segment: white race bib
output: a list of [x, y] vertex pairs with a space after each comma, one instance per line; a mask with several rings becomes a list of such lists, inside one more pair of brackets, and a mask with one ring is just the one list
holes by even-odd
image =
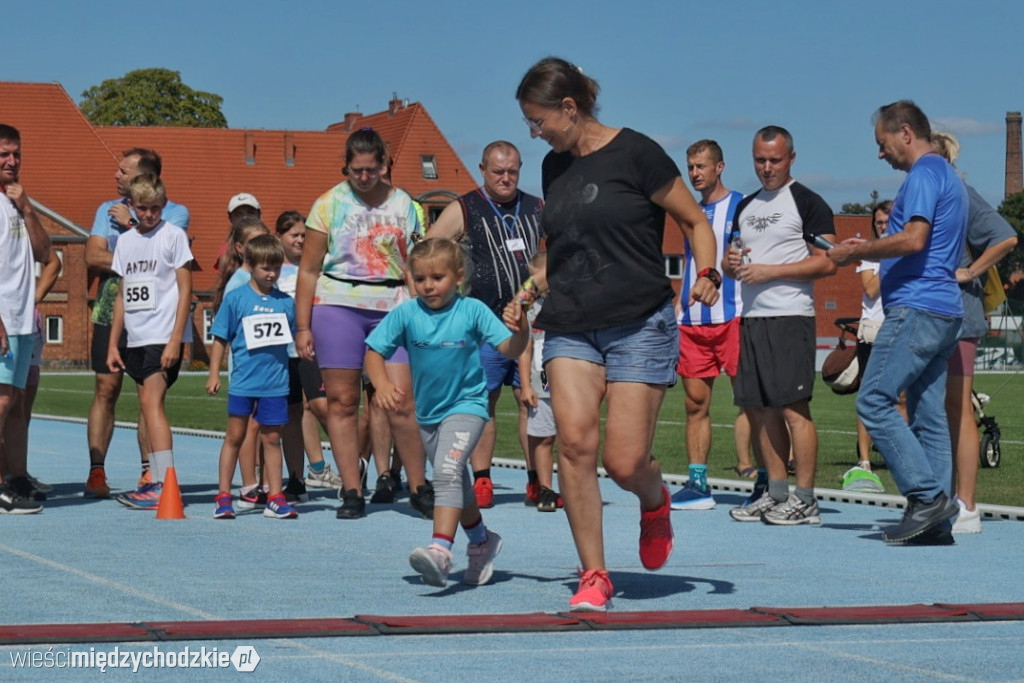
[[270, 313], [243, 317], [242, 321], [246, 346], [250, 350], [271, 346], [291, 344], [293, 340], [287, 318], [284, 313]]
[[130, 281], [126, 280], [122, 281], [125, 311], [132, 311], [151, 310], [156, 307], [156, 281], [152, 278], [145, 279], [134, 279]]

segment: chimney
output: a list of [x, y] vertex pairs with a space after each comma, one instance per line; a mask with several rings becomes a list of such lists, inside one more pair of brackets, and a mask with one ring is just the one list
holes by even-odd
[[349, 112], [344, 115], [343, 123], [345, 132], [349, 132], [353, 130], [355, 124], [362, 116], [361, 112]]
[[244, 135], [244, 147], [245, 161], [246, 165], [255, 165], [256, 161], [255, 159], [256, 147], [253, 133], [250, 131], [246, 131]]
[[399, 109], [402, 105], [402, 101], [397, 97], [397, 92], [393, 92], [393, 96], [389, 103], [388, 107], [389, 111], [389, 115], [394, 115]]
[[285, 164], [289, 167], [294, 167], [295, 163], [295, 151], [296, 151], [294, 139], [294, 133], [290, 131], [286, 131], [284, 134], [284, 144]]
[[1006, 112], [1006, 146], [1005, 187], [1005, 197], [1024, 191], [1024, 166], [1022, 166], [1022, 140], [1021, 136], [1022, 122], [1021, 112]]

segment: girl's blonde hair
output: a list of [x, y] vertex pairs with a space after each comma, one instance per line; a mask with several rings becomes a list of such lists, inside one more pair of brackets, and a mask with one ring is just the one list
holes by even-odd
[[457, 243], [447, 238], [428, 238], [418, 241], [411, 251], [408, 258], [408, 266], [410, 271], [417, 262], [424, 261], [439, 260], [455, 272], [465, 271], [465, 262], [462, 251]]

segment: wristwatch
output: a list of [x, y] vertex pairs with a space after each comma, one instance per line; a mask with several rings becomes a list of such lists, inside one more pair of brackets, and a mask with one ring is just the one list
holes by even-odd
[[131, 217], [128, 222], [128, 226], [131, 228], [135, 228], [139, 225], [139, 221], [134, 217]]
[[722, 278], [719, 272], [714, 268], [708, 268], [701, 269], [697, 274], [697, 279], [703, 278], [705, 277], [710, 280], [716, 289], [720, 289], [722, 282]]

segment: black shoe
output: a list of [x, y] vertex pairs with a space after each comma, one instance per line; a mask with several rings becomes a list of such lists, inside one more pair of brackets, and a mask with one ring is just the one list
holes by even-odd
[[365, 498], [355, 489], [348, 489], [342, 495], [342, 505], [336, 510], [336, 518], [341, 519], [357, 519], [365, 516]]
[[952, 531], [952, 521], [947, 521], [907, 541], [905, 545], [922, 546], [947, 546], [956, 544]]
[[410, 495], [409, 503], [411, 507], [421, 513], [424, 518], [429, 519], [433, 519], [434, 509], [434, 490], [430, 482], [419, 486], [415, 492]]
[[27, 476], [11, 477], [7, 481], [10, 489], [23, 498], [29, 501], [46, 501], [46, 495], [34, 486]]
[[554, 512], [560, 507], [561, 499], [557, 492], [549, 488], [543, 487], [540, 490], [539, 499], [537, 503], [537, 510], [543, 512]]
[[941, 493], [934, 500], [927, 502], [914, 498], [908, 498], [907, 505], [903, 518], [899, 524], [883, 532], [883, 538], [886, 543], [893, 544], [903, 544], [941, 525], [948, 520], [959, 514], [959, 506], [948, 498], [945, 494]]
[[305, 485], [301, 478], [297, 476], [292, 476], [283, 491], [288, 503], [305, 503], [309, 501], [309, 496]]
[[400, 469], [396, 470], [389, 470], [389, 473], [394, 483], [394, 489], [397, 495], [399, 495], [403, 488], [401, 474], [401, 470]]
[[43, 507], [27, 499], [19, 494], [7, 483], [0, 483], [0, 514], [29, 514], [41, 512]]
[[375, 490], [370, 500], [372, 504], [384, 504], [393, 503], [395, 498], [395, 489], [394, 480], [388, 472], [380, 475], [377, 481]]

